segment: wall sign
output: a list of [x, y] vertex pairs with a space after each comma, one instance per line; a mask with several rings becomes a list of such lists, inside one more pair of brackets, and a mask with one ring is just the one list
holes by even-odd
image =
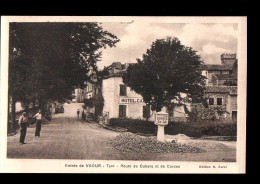
[[142, 98], [126, 97], [128, 98], [119, 98], [119, 103], [122, 104], [131, 104], [144, 103]]

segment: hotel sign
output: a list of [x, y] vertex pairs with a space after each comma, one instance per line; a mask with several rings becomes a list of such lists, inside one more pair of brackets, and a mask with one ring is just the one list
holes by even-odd
[[144, 103], [142, 98], [127, 97], [125, 98], [119, 98], [119, 103], [122, 104], [133, 104]]

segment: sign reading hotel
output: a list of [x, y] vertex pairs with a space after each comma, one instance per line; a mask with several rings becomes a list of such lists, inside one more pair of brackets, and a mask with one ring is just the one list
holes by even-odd
[[143, 99], [141, 98], [125, 97], [127, 98], [119, 98], [119, 103], [122, 104], [134, 104], [143, 103]]
[[164, 126], [168, 124], [168, 113], [158, 112], [160, 113], [156, 113], [155, 116], [155, 124], [160, 126]]

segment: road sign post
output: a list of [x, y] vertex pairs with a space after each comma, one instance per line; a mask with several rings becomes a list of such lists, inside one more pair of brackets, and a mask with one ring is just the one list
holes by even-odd
[[155, 115], [155, 125], [159, 126], [158, 127], [157, 132], [157, 140], [161, 142], [164, 142], [165, 141], [164, 126], [166, 126], [168, 123], [168, 113], [162, 112], [157, 112]]

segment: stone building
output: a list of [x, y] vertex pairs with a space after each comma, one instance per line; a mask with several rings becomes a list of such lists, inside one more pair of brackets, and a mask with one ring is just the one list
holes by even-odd
[[205, 98], [207, 99], [208, 107], [212, 109], [217, 110], [220, 115], [229, 118], [236, 119], [237, 111], [237, 75], [238, 61], [235, 54], [221, 54], [221, 64], [217, 65], [205, 64], [203, 67], [202, 74], [207, 78], [206, 83]]
[[[221, 64], [207, 64], [203, 65], [202, 74], [207, 78], [206, 81], [206, 85], [215, 85], [212, 80], [215, 80], [216, 82], [216, 76], [219, 78], [223, 78], [220, 80], [229, 80], [234, 81], [232, 80], [237, 80], [237, 63], [236, 54], [222, 54], [221, 57]], [[225, 78], [227, 79], [224, 79]]]
[[237, 113], [237, 86], [207, 86], [205, 92], [205, 98], [207, 99], [208, 103], [208, 107], [214, 109], [218, 110], [219, 114], [222, 115], [227, 118], [229, 117], [233, 119], [236, 119]]
[[212, 77], [212, 85], [215, 86], [237, 86], [237, 77], [233, 74], [213, 74]]

